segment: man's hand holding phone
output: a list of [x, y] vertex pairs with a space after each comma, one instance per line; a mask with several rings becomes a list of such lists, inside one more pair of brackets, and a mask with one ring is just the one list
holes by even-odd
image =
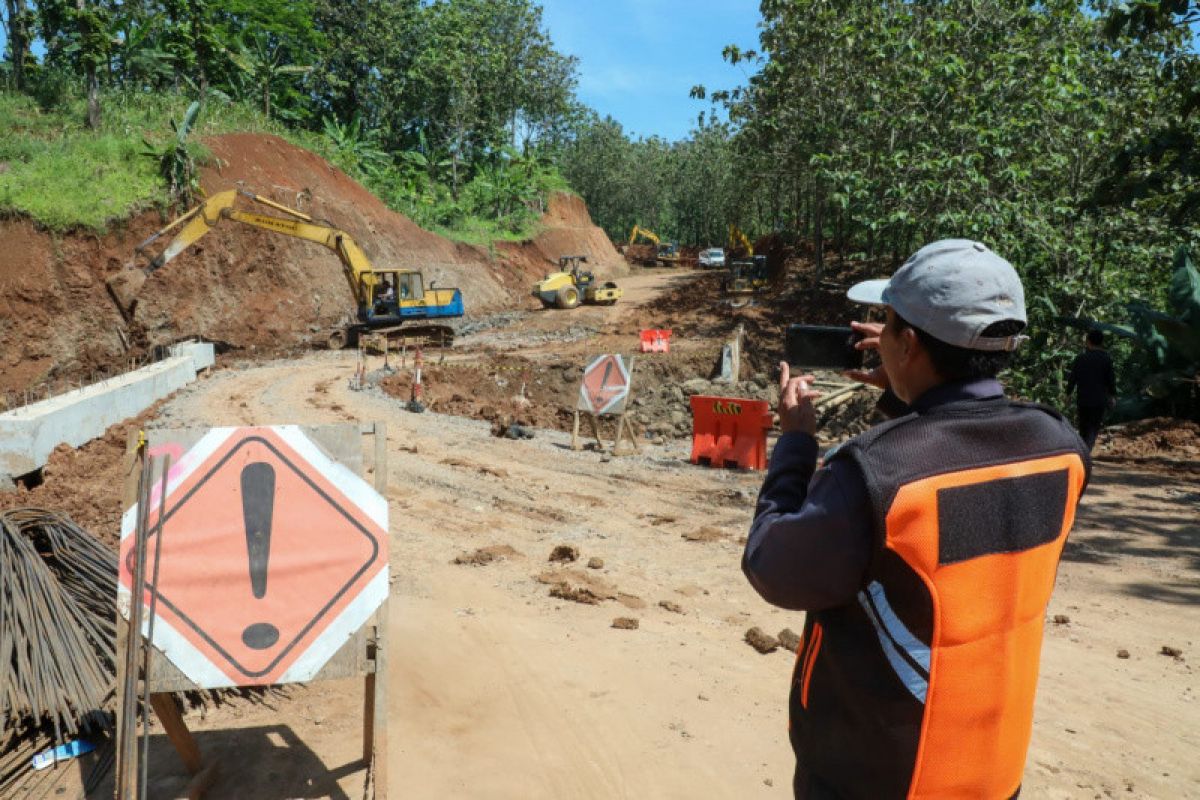
[[816, 429], [816, 416], [812, 401], [821, 395], [819, 391], [809, 388], [815, 379], [811, 374], [792, 376], [787, 362], [783, 360], [780, 364], [780, 397], [778, 409], [781, 430], [785, 433], [801, 431], [815, 437]]
[[[862, 351], [874, 350], [878, 352], [881, 335], [884, 327], [884, 323], [873, 323], [851, 322], [851, 328], [862, 336], [855, 344], [856, 349]], [[883, 365], [881, 364], [870, 370], [854, 369], [842, 372], [843, 376], [877, 387], [886, 391], [890, 388], [890, 383]]]

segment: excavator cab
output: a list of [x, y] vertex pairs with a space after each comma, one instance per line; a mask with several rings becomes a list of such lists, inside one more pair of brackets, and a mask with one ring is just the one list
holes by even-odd
[[371, 269], [360, 273], [361, 288], [359, 296], [372, 299], [370, 305], [360, 309], [360, 321], [376, 326], [382, 324], [397, 323], [416, 318], [449, 317], [463, 316], [461, 292], [457, 289], [425, 289], [422, 272], [412, 270], [388, 269]]
[[[364, 285], [362, 294], [373, 298], [372, 307], [372, 316], [384, 314], [398, 315], [401, 304], [408, 300], [421, 301], [424, 297], [424, 292], [422, 275], [417, 272], [394, 270], [373, 270], [363, 276]], [[369, 280], [368, 275], [375, 278], [373, 285], [367, 285]]]

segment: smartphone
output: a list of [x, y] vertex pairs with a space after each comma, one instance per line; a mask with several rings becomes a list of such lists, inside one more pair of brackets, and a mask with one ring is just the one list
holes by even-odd
[[849, 327], [806, 325], [790, 325], [786, 330], [785, 355], [789, 366], [802, 369], [817, 368], [844, 370], [861, 368], [863, 364], [863, 351], [856, 350], [854, 346], [863, 336]]

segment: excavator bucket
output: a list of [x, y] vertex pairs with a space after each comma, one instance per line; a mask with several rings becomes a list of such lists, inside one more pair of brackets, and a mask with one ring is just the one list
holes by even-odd
[[143, 269], [131, 265], [125, 267], [107, 281], [107, 289], [123, 314], [127, 315], [131, 313], [141, 289], [148, 277]]

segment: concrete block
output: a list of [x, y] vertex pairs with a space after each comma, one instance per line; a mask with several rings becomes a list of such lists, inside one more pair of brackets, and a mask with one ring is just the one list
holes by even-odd
[[171, 357], [190, 357], [193, 361], [196, 373], [211, 367], [215, 364], [215, 351], [213, 343], [190, 341], [172, 345], [170, 351]]
[[136, 416], [155, 402], [167, 396], [195, 379], [197, 370], [212, 367], [214, 354], [212, 344], [189, 342], [172, 348], [172, 357], [138, 370], [5, 413], [0, 415], [0, 476], [22, 476], [43, 467], [50, 453], [62, 443], [77, 447], [101, 435], [111, 425]]

